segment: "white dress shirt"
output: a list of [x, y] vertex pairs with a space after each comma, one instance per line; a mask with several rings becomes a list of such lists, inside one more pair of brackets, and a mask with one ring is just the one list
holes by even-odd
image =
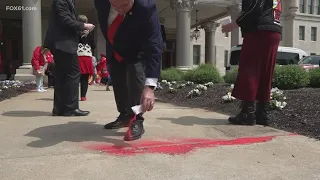
[[[111, 5], [110, 9], [108, 22], [108, 26], [112, 25], [111, 24], [115, 19], [118, 15], [118, 13]], [[150, 86], [157, 87], [158, 78], [146, 78], [145, 85], [146, 86]]]

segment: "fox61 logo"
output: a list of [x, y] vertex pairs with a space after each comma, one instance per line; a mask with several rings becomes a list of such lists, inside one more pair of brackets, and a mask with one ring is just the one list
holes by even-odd
[[6, 6], [6, 11], [28, 11], [37, 10], [37, 7], [32, 7], [18, 6]]

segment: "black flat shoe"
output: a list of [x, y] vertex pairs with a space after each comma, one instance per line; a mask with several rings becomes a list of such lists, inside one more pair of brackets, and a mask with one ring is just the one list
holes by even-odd
[[129, 123], [129, 122], [133, 117], [133, 115], [124, 114], [120, 114], [115, 121], [109, 123], [104, 126], [105, 129], [119, 129], [121, 128], [128, 127]]
[[83, 111], [79, 109], [76, 109], [70, 112], [64, 113], [63, 116], [86, 116], [91, 112], [87, 111]]
[[133, 121], [131, 125], [129, 127], [128, 131], [127, 131], [125, 136], [124, 137], [124, 141], [133, 141], [141, 138], [142, 136], [145, 132], [145, 130], [143, 124], [143, 120], [137, 120]]
[[129, 128], [124, 137], [124, 141], [131, 141], [135, 140], [140, 139], [145, 132], [144, 125], [143, 126], [144, 117], [143, 119], [142, 115], [138, 115], [137, 114], [136, 119], [131, 119], [131, 121], [129, 125]]

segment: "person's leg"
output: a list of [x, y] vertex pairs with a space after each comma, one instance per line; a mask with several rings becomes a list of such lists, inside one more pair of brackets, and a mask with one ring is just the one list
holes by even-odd
[[130, 87], [129, 92], [129, 100], [128, 98], [129, 103], [129, 107], [130, 107], [141, 104], [140, 103], [141, 96], [145, 83], [145, 76], [143, 64], [141, 61], [139, 61], [137, 62], [132, 64], [128, 64], [127, 69], [128, 83], [128, 87]]
[[270, 101], [270, 97], [272, 82], [273, 75], [276, 62], [277, 53], [280, 40], [280, 33], [274, 32], [270, 32], [264, 31], [266, 32], [261, 32], [261, 39], [264, 43], [262, 44], [265, 45], [264, 50], [261, 54], [261, 57], [265, 58], [264, 59], [260, 67], [261, 74], [260, 77], [258, 91], [256, 99], [258, 100], [258, 104], [256, 114], [257, 120], [257, 124], [264, 125], [268, 125], [268, 124], [270, 120], [268, 114], [269, 107]]
[[110, 75], [109, 74], [107, 78], [106, 89], [108, 91], [110, 91], [111, 79]]
[[41, 92], [42, 92], [41, 89], [41, 76], [40, 75], [36, 75], [36, 81], [35, 79], [36, 83], [36, 91]]
[[55, 81], [54, 88], [54, 100], [53, 115], [63, 115], [65, 111], [64, 106], [64, 100], [66, 99], [65, 92], [66, 81], [65, 80], [66, 69], [64, 61], [67, 60], [64, 52], [57, 50], [53, 50], [51, 51], [53, 55], [55, 60], [54, 77]]
[[88, 91], [88, 86], [89, 74], [82, 74], [80, 79], [81, 87], [81, 98], [84, 98], [84, 100], [86, 99], [87, 89]]
[[79, 91], [80, 75], [80, 71], [78, 57], [76, 54], [71, 54], [65, 53], [65, 64], [66, 70], [65, 75], [66, 73], [65, 82], [66, 80], [65, 89], [66, 99], [64, 104], [65, 110], [65, 112], [71, 113], [72, 112], [79, 109]]
[[[128, 83], [128, 87], [130, 87], [129, 92], [129, 99], [128, 97], [129, 105], [128, 103], [129, 107], [130, 108], [136, 105], [140, 105], [141, 103], [140, 102], [143, 89], [144, 89], [145, 81], [144, 64], [140, 61], [137, 62], [132, 64], [128, 64], [127, 69]], [[140, 115], [136, 115], [136, 119], [132, 119], [132, 120], [129, 125], [129, 129], [126, 134], [124, 138], [124, 140], [129, 141], [135, 140], [141, 138], [144, 132], [143, 122], [144, 120], [142, 114], [138, 114]]]
[[85, 77], [84, 79], [84, 74], [81, 74], [80, 77], [80, 96], [82, 100], [82, 97], [86, 97], [84, 95], [84, 81]]
[[241, 51], [239, 66], [238, 74], [234, 89], [233, 88], [232, 96], [242, 101], [242, 109], [240, 113], [235, 117], [229, 118], [229, 122], [233, 124], [251, 125], [255, 125], [256, 121], [255, 114], [255, 104], [258, 86], [259, 86], [260, 70], [261, 62], [263, 59], [260, 54], [263, 50], [264, 46], [263, 46], [259, 37], [259, 32], [251, 32], [253, 33], [248, 33], [244, 36], [243, 43]]
[[111, 59], [111, 61], [109, 65], [110, 73], [113, 80], [113, 89], [116, 103], [118, 112], [120, 113], [119, 117], [114, 121], [105, 125], [104, 128], [107, 129], [116, 129], [128, 126], [129, 122], [132, 117], [132, 115], [131, 110], [129, 114], [128, 113], [128, 106], [129, 108], [128, 101], [128, 88], [132, 88], [127, 86], [127, 80], [126, 65], [124, 62], [118, 63], [115, 59]]
[[40, 84], [41, 90], [45, 92], [46, 91], [43, 86], [43, 84], [44, 76], [41, 76], [40, 79]]
[[53, 85], [53, 77], [50, 75], [48, 75], [48, 88], [52, 87]]

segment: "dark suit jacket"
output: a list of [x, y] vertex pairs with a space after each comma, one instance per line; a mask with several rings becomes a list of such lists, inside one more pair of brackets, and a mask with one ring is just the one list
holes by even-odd
[[98, 18], [101, 30], [106, 40], [106, 55], [109, 61], [115, 60], [113, 56], [115, 50], [120, 56], [122, 56], [125, 62], [129, 63], [137, 60], [139, 54], [142, 54], [142, 59], [145, 63], [145, 72], [147, 78], [159, 78], [161, 69], [161, 59], [163, 47], [163, 44], [159, 19], [157, 10], [155, 0], [135, 0], [133, 7], [130, 12], [126, 14], [125, 18], [118, 30], [114, 38], [114, 43], [115, 44], [111, 45], [107, 38], [108, 22], [109, 13], [110, 7], [110, 2], [107, 0], [95, 0], [95, 7], [97, 11]]
[[53, 0], [51, 8], [51, 15], [49, 23], [49, 27], [45, 38], [44, 45], [45, 46], [50, 49], [55, 49], [63, 51], [72, 54], [76, 54], [79, 41], [79, 37], [78, 32], [84, 30], [84, 23], [77, 21], [77, 17], [74, 5], [72, 0]]

